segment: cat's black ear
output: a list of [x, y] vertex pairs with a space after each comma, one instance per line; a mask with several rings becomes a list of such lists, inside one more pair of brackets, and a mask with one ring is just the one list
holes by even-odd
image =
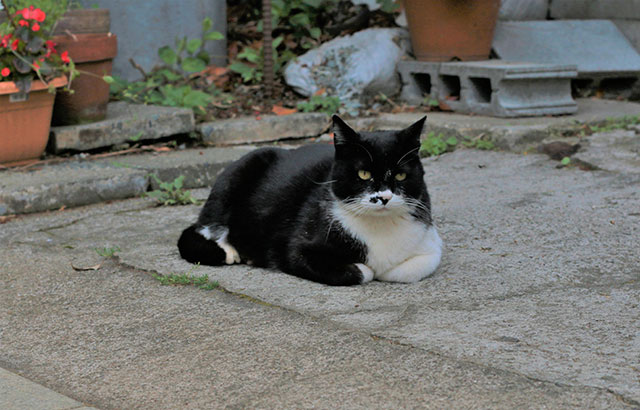
[[334, 141], [335, 145], [342, 145], [352, 141], [358, 140], [360, 135], [355, 131], [348, 125], [337, 115], [334, 114], [332, 117], [333, 122], [332, 131], [334, 134]]
[[420, 141], [420, 137], [427, 117], [425, 116], [408, 127], [400, 131], [399, 135], [403, 142], [410, 144], [418, 144], [419, 146]]

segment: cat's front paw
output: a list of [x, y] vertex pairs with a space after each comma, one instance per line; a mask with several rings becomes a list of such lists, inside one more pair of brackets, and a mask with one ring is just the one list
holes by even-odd
[[360, 283], [363, 284], [369, 282], [373, 280], [374, 274], [373, 270], [366, 265], [361, 263], [357, 263], [353, 265], [359, 270], [362, 275], [362, 279]]

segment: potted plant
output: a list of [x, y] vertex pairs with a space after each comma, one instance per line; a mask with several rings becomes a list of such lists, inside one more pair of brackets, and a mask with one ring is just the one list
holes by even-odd
[[65, 52], [72, 58], [80, 74], [71, 87], [72, 93], [64, 92], [58, 93], [54, 107], [53, 120], [53, 125], [69, 125], [102, 120], [106, 117], [109, 94], [109, 84], [103, 80], [105, 76], [110, 76], [112, 71], [112, 64], [117, 52], [117, 38], [110, 30], [110, 14], [108, 9], [82, 9], [74, 8], [67, 11], [61, 18], [54, 32], [54, 40], [58, 45], [58, 50]]
[[[55, 23], [55, 17], [32, 5], [24, 8], [7, 7], [7, 0], [0, 0], [3, 8], [0, 12], [5, 13], [7, 18], [0, 26], [0, 131], [0, 163], [6, 165], [38, 158], [43, 153], [47, 143], [56, 88], [63, 87], [74, 78], [77, 73], [72, 62], [67, 53], [58, 53], [55, 42], [51, 41], [50, 30]], [[65, 75], [69, 73], [69, 81]]]
[[414, 54], [419, 61], [441, 61], [460, 60], [464, 61], [488, 59], [490, 53], [493, 36], [500, 6], [500, 0], [403, 0], [409, 30]]

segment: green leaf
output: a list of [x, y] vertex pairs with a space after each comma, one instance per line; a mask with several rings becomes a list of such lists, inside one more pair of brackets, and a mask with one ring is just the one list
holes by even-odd
[[211, 60], [210, 56], [209, 55], [205, 50], [202, 50], [195, 56], [204, 62], [208, 65]]
[[197, 38], [193, 38], [195, 39], [190, 39], [187, 43], [187, 50], [190, 54], [194, 54], [195, 52], [199, 50], [202, 45], [202, 40]]
[[184, 106], [191, 107], [206, 107], [210, 103], [212, 98], [210, 95], [198, 90], [192, 90], [186, 94], [183, 101]]
[[302, 3], [314, 8], [319, 8], [322, 4], [323, 0], [302, 0]]
[[171, 48], [168, 46], [164, 46], [159, 49], [158, 52], [159, 57], [163, 60], [166, 64], [171, 65], [175, 64], [177, 61], [177, 55], [175, 51]]
[[215, 41], [216, 40], [220, 40], [224, 39], [224, 35], [219, 32], [215, 31], [210, 31], [205, 34], [204, 37], [205, 40]]
[[458, 144], [458, 140], [454, 137], [449, 137], [445, 142], [449, 145], [454, 146]]
[[272, 43], [272, 47], [275, 49], [276, 48], [281, 44], [284, 39], [284, 36], [281, 35], [274, 39], [273, 39]]
[[321, 32], [320, 28], [316, 27], [314, 27], [310, 29], [309, 32], [312, 38], [317, 39], [319, 39], [321, 35]]
[[183, 70], [187, 72], [196, 72], [204, 70], [206, 67], [206, 65], [201, 59], [193, 57], [188, 57], [183, 60], [182, 65], [181, 65]]
[[565, 157], [561, 160], [561, 164], [564, 166], [570, 165], [571, 161], [570, 157]]
[[207, 17], [203, 20], [202, 25], [202, 30], [203, 32], [207, 32], [212, 29], [213, 24], [212, 20], [208, 17]]
[[174, 180], [173, 185], [177, 190], [181, 189], [183, 185], [183, 181], [185, 177], [184, 175], [180, 175]]
[[104, 75], [106, 76], [103, 76], [103, 81], [104, 81], [108, 84], [113, 84], [115, 81], [113, 77], [108, 75]]
[[254, 49], [249, 47], [245, 47], [237, 56], [239, 58], [245, 59], [250, 62], [253, 63], [258, 63], [260, 59], [260, 54]]
[[311, 23], [308, 15], [304, 13], [298, 13], [290, 17], [289, 21], [292, 25], [297, 26], [302, 26], [307, 27], [311, 25]]

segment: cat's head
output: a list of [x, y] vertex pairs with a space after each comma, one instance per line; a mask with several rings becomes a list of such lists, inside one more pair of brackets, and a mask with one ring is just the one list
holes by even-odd
[[332, 189], [336, 198], [341, 201], [342, 208], [355, 215], [370, 216], [412, 215], [430, 222], [430, 205], [424, 178], [424, 171], [419, 157], [420, 137], [426, 117], [421, 119], [406, 129], [395, 131], [356, 132], [335, 114], [333, 120], [333, 128], [335, 148], [335, 159], [332, 170]]

